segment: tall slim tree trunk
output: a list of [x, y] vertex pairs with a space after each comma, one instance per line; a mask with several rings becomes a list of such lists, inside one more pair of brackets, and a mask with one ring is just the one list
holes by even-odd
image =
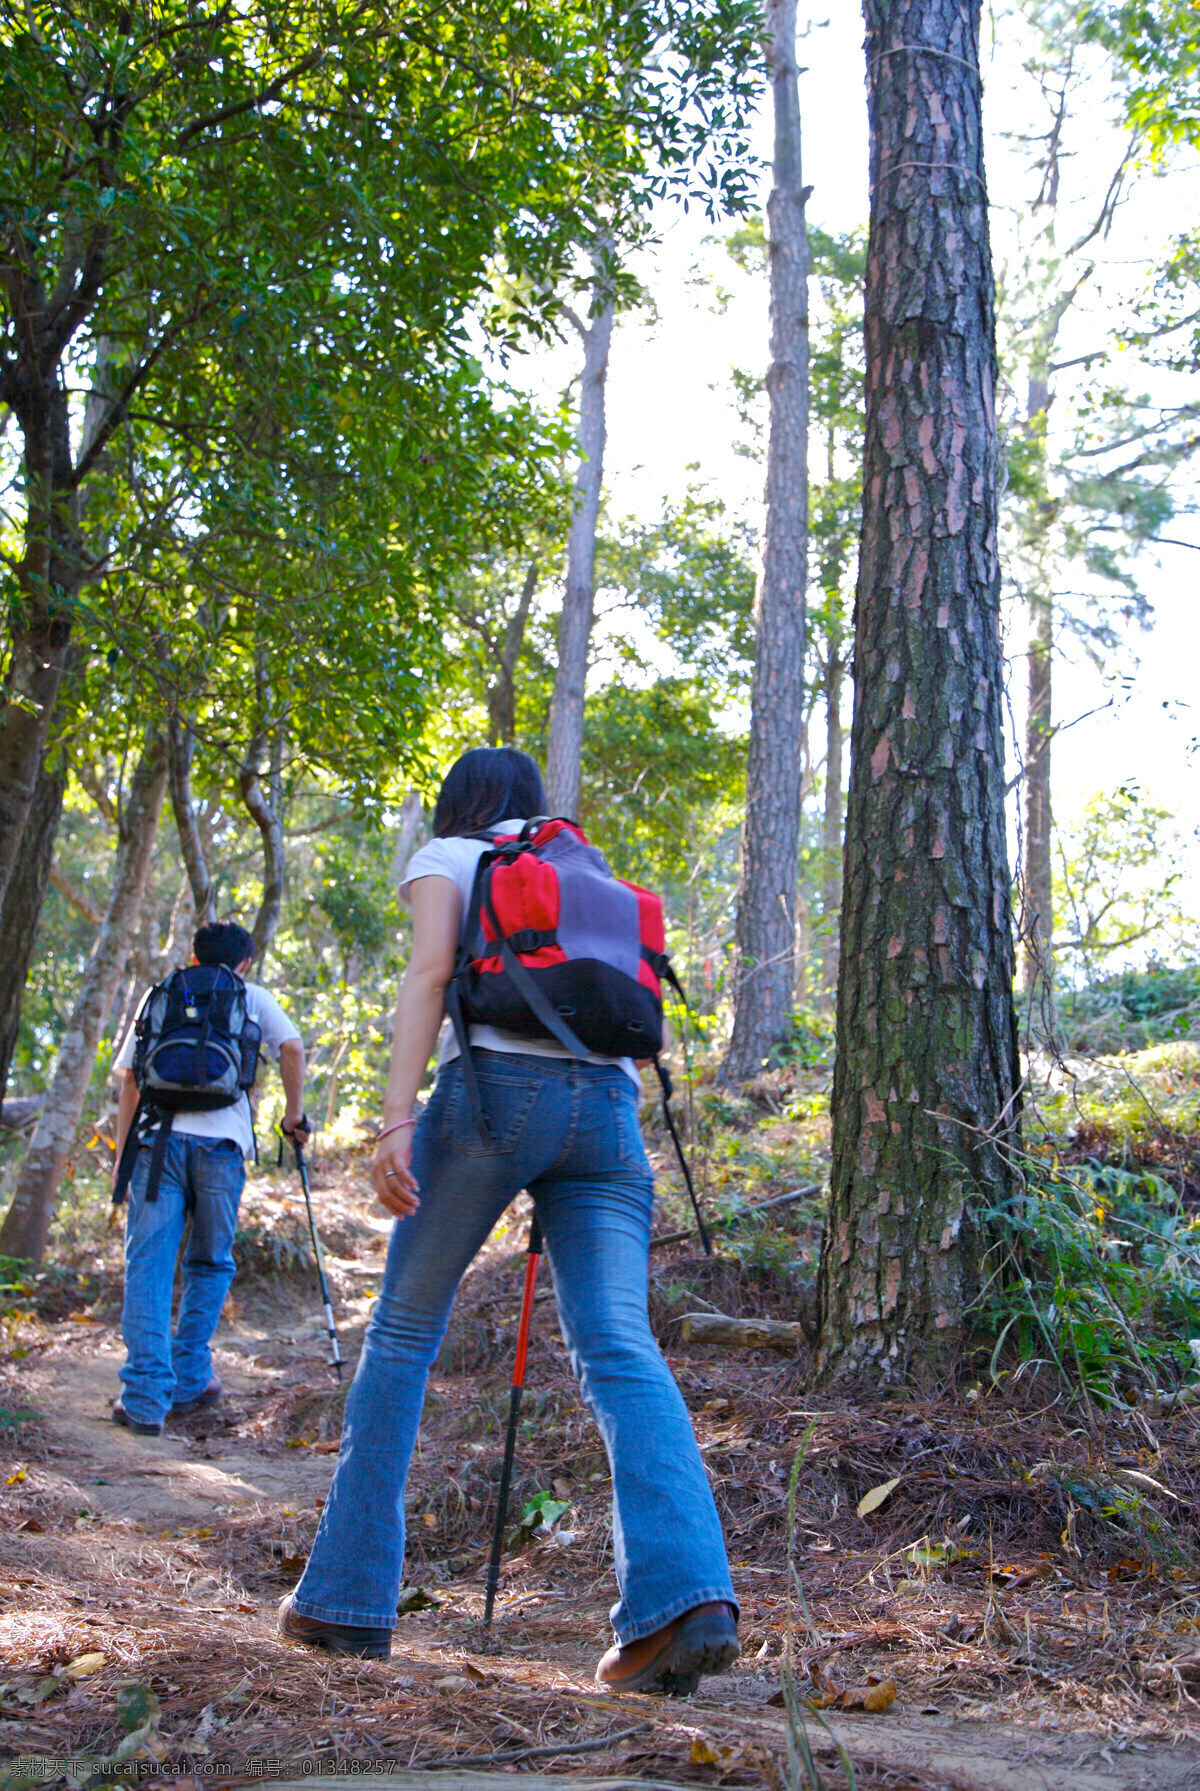
[[20, 851], [0, 910], [0, 1102], [4, 1095], [20, 1029], [22, 1000], [49, 882], [67, 778], [66, 759], [60, 756], [51, 770], [43, 757], [26, 823]]
[[181, 852], [190, 886], [196, 927], [216, 919], [216, 898], [207, 865], [204, 843], [200, 831], [191, 780], [195, 743], [195, 733], [175, 709], [168, 716], [167, 737], [170, 800], [177, 830]]
[[866, 298], [867, 380], [862, 532], [854, 649], [855, 701], [845, 851], [831, 1202], [820, 1264], [821, 1363], [824, 1374], [897, 1381], [916, 1363], [944, 1370], [962, 1344], [978, 1276], [980, 1233], [975, 1201], [997, 1202], [1010, 1192], [1010, 1172], [1000, 1145], [1016, 1136], [1019, 1080], [1004, 806], [993, 297], [978, 65], [979, 0], [865, 0], [872, 198]]
[[101, 1037], [112, 1009], [133, 930], [138, 921], [152, 859], [156, 831], [167, 784], [166, 750], [160, 733], [150, 734], [131, 782], [128, 800], [122, 815], [110, 898], [60, 1049], [54, 1079], [18, 1179], [15, 1195], [0, 1230], [0, 1254], [40, 1262], [44, 1252], [61, 1180], [73, 1145]]
[[265, 737], [260, 736], [252, 743], [238, 777], [244, 804], [260, 831], [263, 848], [263, 881], [262, 896], [253, 927], [256, 969], [259, 975], [274, 939], [280, 919], [285, 885], [285, 857], [282, 810], [282, 768], [284, 733], [281, 725], [275, 728], [271, 742], [267, 789], [264, 790], [260, 773], [261, 757], [266, 745]]
[[[1044, 312], [1032, 344], [1026, 408], [1022, 429], [1040, 473], [1029, 501], [1024, 531], [1023, 554], [1029, 629], [1024, 777], [1024, 828], [1021, 896], [1022, 986], [1028, 993], [1043, 986], [1042, 1018], [1048, 1030], [1053, 1030], [1051, 942], [1053, 935], [1051, 769], [1052, 731], [1052, 681], [1055, 623], [1053, 588], [1054, 560], [1052, 535], [1056, 510], [1047, 487], [1046, 437], [1052, 399], [1050, 365], [1062, 321], [1077, 291], [1078, 285], [1056, 295]], [[1053, 225], [1047, 233], [1053, 247]], [[1057, 179], [1050, 190], [1057, 195]]]
[[1053, 931], [1051, 765], [1052, 719], [1052, 668], [1054, 641], [1053, 594], [1046, 588], [1029, 589], [1028, 701], [1024, 766], [1023, 915], [1022, 984], [1031, 993], [1041, 981], [1049, 985]]
[[515, 744], [515, 673], [536, 588], [540, 564], [539, 556], [535, 554], [528, 568], [514, 613], [508, 618], [496, 673], [489, 686], [487, 696], [489, 716], [489, 743], [494, 746], [511, 746]]
[[567, 544], [566, 584], [558, 630], [556, 678], [550, 712], [546, 773], [547, 803], [552, 814], [574, 817], [579, 809], [586, 678], [594, 609], [594, 577], [596, 538], [602, 490], [606, 426], [605, 401], [607, 365], [614, 317], [614, 300], [605, 292], [608, 259], [602, 251], [594, 259], [593, 293], [603, 302], [588, 324], [568, 309], [566, 313], [584, 344], [584, 363], [580, 388], [578, 436], [580, 455], [575, 481], [575, 504]]
[[770, 414], [766, 479], [763, 559], [756, 597], [756, 647], [735, 946], [733, 1030], [723, 1074], [736, 1083], [756, 1074], [772, 1046], [787, 1035], [791, 1022], [798, 871], [807, 566], [807, 442], [809, 389], [807, 191], [802, 186], [801, 129], [795, 49], [796, 0], [766, 0], [768, 72], [774, 105], [773, 185], [767, 208], [767, 243], [771, 320], [770, 361], [766, 380]]

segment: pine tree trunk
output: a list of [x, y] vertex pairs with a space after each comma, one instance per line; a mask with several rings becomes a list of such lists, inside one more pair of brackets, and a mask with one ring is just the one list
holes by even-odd
[[45, 895], [48, 888], [67, 777], [66, 761], [60, 756], [54, 769], [49, 771], [43, 758], [25, 825], [21, 847], [0, 911], [0, 1099], [2, 1102], [19, 1034], [23, 995], [35, 947]]
[[838, 977], [842, 867], [843, 792], [843, 758], [844, 736], [841, 709], [844, 670], [840, 629], [831, 628], [825, 670], [826, 760], [822, 842], [822, 908], [821, 975], [822, 1006], [827, 1012], [834, 1007]]
[[866, 299], [867, 377], [862, 536], [854, 647], [855, 705], [845, 847], [831, 1201], [820, 1266], [821, 1368], [825, 1375], [896, 1381], [918, 1364], [934, 1373], [949, 1367], [964, 1339], [977, 1283], [981, 1234], [976, 1205], [1006, 1197], [1011, 1181], [1001, 1148], [1017, 1134], [1018, 1071], [1004, 802], [993, 295], [983, 158], [978, 53], [979, 0], [865, 0], [872, 201]]
[[128, 801], [121, 819], [112, 888], [103, 923], [84, 972], [82, 983], [61, 1045], [54, 1079], [28, 1152], [22, 1164], [14, 1197], [0, 1231], [0, 1255], [42, 1261], [60, 1183], [74, 1142], [95, 1061], [97, 1049], [115, 999], [133, 930], [137, 924], [152, 860], [155, 836], [167, 784], [166, 752], [161, 735], [150, 735], [131, 783]]
[[[568, 537], [566, 585], [558, 630], [556, 678], [550, 713], [546, 771], [546, 793], [550, 814], [576, 817], [579, 808], [586, 679], [594, 609], [594, 572], [597, 527], [601, 500], [606, 432], [605, 402], [607, 365], [614, 317], [614, 302], [610, 295], [589, 324], [567, 312], [584, 345], [584, 364], [580, 388], [578, 438], [581, 458], [575, 477], [575, 505]], [[596, 291], [602, 290], [603, 261], [596, 258]]]
[[769, 418], [763, 560], [756, 598], [756, 646], [735, 946], [733, 1029], [723, 1075], [738, 1083], [756, 1074], [772, 1046], [787, 1036], [791, 1020], [800, 815], [807, 565], [807, 443], [809, 387], [807, 193], [802, 186], [800, 117], [795, 51], [795, 0], [766, 0], [767, 62], [774, 107], [773, 183], [767, 209], [767, 246], [771, 316], [770, 362], [767, 375]]

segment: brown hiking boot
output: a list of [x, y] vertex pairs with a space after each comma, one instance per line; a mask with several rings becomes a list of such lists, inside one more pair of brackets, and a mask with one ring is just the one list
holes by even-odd
[[614, 1646], [604, 1656], [596, 1669], [596, 1682], [613, 1691], [687, 1696], [696, 1690], [702, 1675], [726, 1672], [739, 1655], [735, 1615], [725, 1601], [702, 1604], [651, 1635], [623, 1646]]
[[371, 1659], [385, 1659], [390, 1656], [392, 1635], [391, 1628], [373, 1628], [343, 1625], [307, 1616], [295, 1611], [292, 1604], [294, 1594], [287, 1594], [281, 1602], [278, 1617], [278, 1632], [284, 1640], [338, 1655], [356, 1656]]

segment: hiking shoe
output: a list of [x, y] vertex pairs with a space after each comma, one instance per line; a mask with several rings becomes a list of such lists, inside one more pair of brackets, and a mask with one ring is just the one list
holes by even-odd
[[112, 1404], [111, 1417], [114, 1423], [129, 1430], [134, 1434], [146, 1436], [161, 1436], [163, 1432], [163, 1422], [151, 1423], [144, 1423], [131, 1418], [119, 1399]]
[[596, 1670], [596, 1681], [609, 1691], [688, 1696], [697, 1689], [702, 1675], [726, 1672], [739, 1655], [735, 1614], [726, 1602], [703, 1603], [657, 1632], [623, 1647], [615, 1646], [604, 1655]]
[[184, 1416], [216, 1406], [223, 1397], [222, 1383], [214, 1377], [197, 1397], [183, 1403], [174, 1403], [169, 1410], [169, 1416]]
[[280, 1603], [278, 1621], [278, 1634], [286, 1641], [328, 1652], [335, 1655], [354, 1656], [370, 1659], [387, 1659], [391, 1652], [392, 1632], [390, 1628], [373, 1628], [344, 1625], [306, 1616], [294, 1610], [292, 1602], [294, 1594], [287, 1594]]

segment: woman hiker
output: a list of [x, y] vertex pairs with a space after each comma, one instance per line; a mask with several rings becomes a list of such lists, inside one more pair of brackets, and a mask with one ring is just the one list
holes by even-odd
[[613, 1483], [613, 1545], [619, 1597], [610, 1614], [617, 1642], [598, 1663], [596, 1678], [609, 1690], [687, 1694], [703, 1674], [725, 1671], [737, 1657], [736, 1605], [718, 1516], [684, 1402], [648, 1326], [647, 1291], [653, 1184], [638, 1124], [639, 1075], [631, 1058], [576, 1060], [554, 1038], [532, 1039], [473, 1024], [469, 1035], [492, 1144], [485, 1144], [471, 1114], [453, 1032], [443, 1047], [434, 1091], [420, 1111], [415, 1103], [443, 1021], [463, 915], [485, 841], [470, 837], [484, 830], [513, 834], [546, 809], [541, 777], [533, 760], [513, 748], [470, 750], [452, 767], [437, 798], [431, 843], [413, 855], [402, 891], [414, 914], [412, 950], [396, 1006], [388, 1086], [372, 1177], [380, 1202], [395, 1218], [386, 1269], [347, 1402], [337, 1468], [304, 1575], [280, 1608], [283, 1638], [339, 1654], [388, 1657], [401, 1585], [405, 1538], [404, 1488], [431, 1365], [438, 1354], [459, 1280], [513, 1198], [529, 1190], [551, 1262], [560, 1323], [573, 1367], [607, 1448]]

